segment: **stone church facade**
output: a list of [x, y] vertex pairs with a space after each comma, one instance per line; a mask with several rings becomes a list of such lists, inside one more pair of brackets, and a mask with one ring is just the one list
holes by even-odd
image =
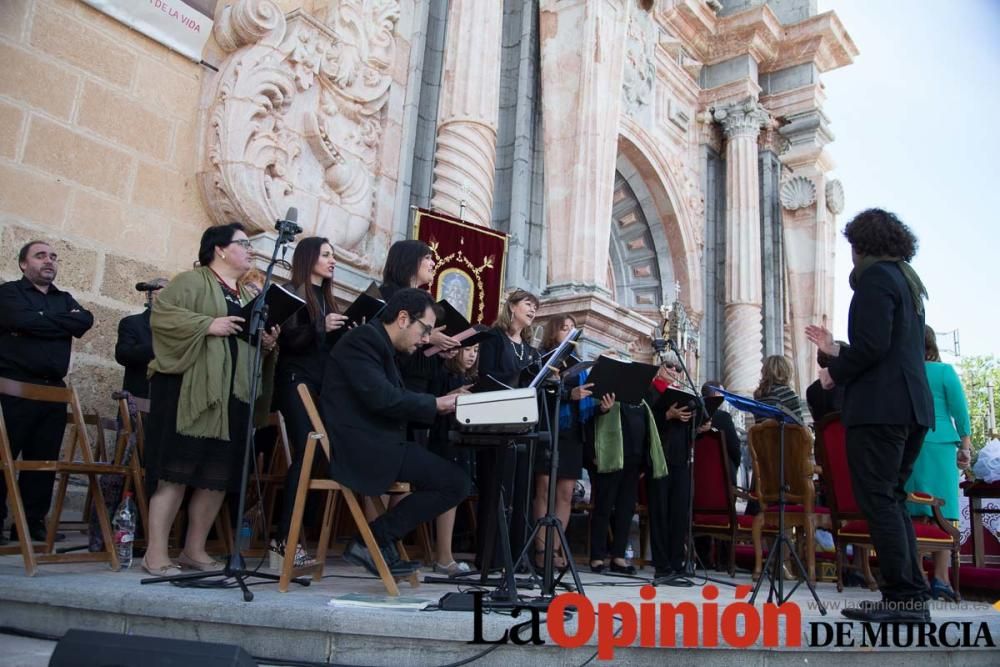
[[700, 379], [716, 377], [738, 392], [756, 387], [762, 356], [785, 353], [794, 360], [800, 387], [812, 378], [812, 352], [801, 333], [806, 323], [829, 320], [832, 314], [833, 239], [844, 196], [826, 146], [833, 138], [824, 115], [822, 73], [849, 64], [858, 50], [834, 13], [817, 14], [816, 0], [242, 0], [221, 3], [201, 64], [193, 63], [77, 0], [9, 0], [0, 8], [0, 218], [2, 279], [17, 278], [16, 249], [32, 237], [52, 240], [63, 259], [58, 283], [94, 312], [98, 325], [76, 345], [72, 376], [88, 405], [104, 407], [121, 374], [112, 357], [118, 319], [142, 305], [132, 283], [191, 267], [205, 226], [235, 219], [249, 224], [259, 253], [270, 256], [273, 222], [294, 205], [306, 233], [327, 236], [338, 246], [337, 294], [347, 301], [379, 274], [388, 245], [412, 232], [412, 206], [434, 208], [510, 234], [506, 284], [543, 295], [543, 313], [573, 313], [586, 330], [588, 349], [618, 348], [639, 359], [649, 355], [649, 334], [666, 313]]

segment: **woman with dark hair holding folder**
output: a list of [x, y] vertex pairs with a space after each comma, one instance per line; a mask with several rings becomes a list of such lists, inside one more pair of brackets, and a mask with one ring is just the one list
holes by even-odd
[[[307, 302], [284, 327], [279, 338], [280, 350], [275, 377], [275, 395], [274, 406], [284, 417], [290, 443], [292, 462], [286, 476], [283, 506], [277, 534], [269, 546], [269, 564], [272, 569], [281, 569], [285, 550], [285, 541], [289, 532], [292, 510], [302, 465], [306, 438], [312, 427], [297, 391], [298, 384], [305, 384], [314, 397], [319, 396], [325, 362], [332, 348], [331, 333], [343, 329], [347, 317], [338, 313], [333, 293], [333, 276], [336, 264], [333, 247], [328, 239], [321, 237], [308, 237], [299, 241], [293, 254], [290, 287]], [[301, 546], [296, 548], [295, 567], [310, 565], [312, 560]]]

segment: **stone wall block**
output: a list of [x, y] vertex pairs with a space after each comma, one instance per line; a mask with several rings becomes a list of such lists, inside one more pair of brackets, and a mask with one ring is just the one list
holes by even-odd
[[65, 215], [71, 188], [56, 178], [40, 175], [8, 163], [0, 163], [0, 202], [4, 213], [16, 216], [54, 229], [61, 226]]
[[100, 294], [118, 301], [129, 304], [138, 312], [145, 302], [144, 294], [136, 291], [133, 286], [138, 282], [148, 281], [156, 277], [172, 277], [160, 267], [131, 258], [118, 255], [106, 255], [105, 266], [102, 282], [100, 286]]
[[82, 307], [91, 312], [94, 318], [94, 326], [81, 338], [73, 342], [75, 351], [98, 356], [110, 360], [114, 360], [114, 350], [117, 337], [117, 328], [119, 320], [128, 313], [91, 302], [77, 297]]
[[83, 190], [77, 190], [73, 198], [64, 228], [67, 232], [82, 239], [95, 242], [101, 246], [115, 245], [128, 221], [128, 213], [119, 201], [111, 199]]
[[29, 12], [30, 4], [29, 0], [3, 0], [0, 4], [0, 35], [8, 38], [14, 41], [19, 41], [21, 37], [26, 17]]
[[31, 120], [27, 145], [23, 159], [24, 163], [36, 166], [48, 172], [122, 198], [128, 187], [129, 174], [132, 168], [132, 159], [126, 153], [93, 140], [84, 134], [69, 129], [45, 119], [35, 116]]
[[151, 209], [164, 214], [173, 221], [182, 219], [190, 221], [199, 221], [207, 220], [207, 214], [204, 208], [194, 175], [189, 172], [179, 172], [143, 162], [139, 162], [132, 200], [138, 206]]
[[157, 160], [166, 160], [169, 155], [172, 132], [172, 123], [160, 114], [104, 86], [92, 81], [86, 81], [77, 120], [77, 124], [119, 144], [132, 148]]
[[137, 57], [135, 53], [123, 47], [113, 38], [51, 6], [38, 3], [31, 27], [30, 43], [45, 52], [78, 67], [120, 87], [126, 88], [130, 86], [137, 64]]
[[59, 255], [59, 264], [56, 285], [77, 295], [92, 290], [94, 282], [97, 253], [61, 239], [56, 238], [52, 234], [12, 225], [4, 228], [0, 250], [0, 274], [9, 278], [19, 278], [21, 274], [17, 261], [17, 253], [26, 242], [39, 240], [48, 242]]
[[17, 107], [0, 101], [0, 156], [15, 159], [17, 148], [22, 135], [24, 122], [24, 113]]
[[3, 65], [0, 69], [0, 95], [23, 101], [29, 105], [43, 110], [57, 117], [68, 120], [71, 112], [79, 77], [66, 68], [52, 61], [41, 58], [24, 50], [0, 43], [0, 61]]
[[144, 57], [139, 60], [135, 91], [136, 95], [146, 103], [169, 115], [184, 119], [191, 118], [197, 110], [200, 91], [200, 71], [192, 62], [189, 69], [180, 70], [166, 66], [152, 59]]
[[[85, 414], [97, 413], [102, 417], [115, 417], [117, 408], [112, 398], [113, 392], [120, 390], [125, 369], [119, 366], [105, 366], [84, 362], [73, 364], [68, 383], [75, 388], [80, 399], [82, 409]], [[108, 442], [109, 446], [114, 442]]]

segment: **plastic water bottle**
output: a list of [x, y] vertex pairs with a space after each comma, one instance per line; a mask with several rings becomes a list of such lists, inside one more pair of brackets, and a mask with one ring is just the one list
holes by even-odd
[[125, 569], [131, 566], [133, 559], [133, 548], [135, 532], [135, 524], [136, 508], [130, 490], [125, 495], [114, 516], [113, 522], [114, 534], [114, 542], [121, 568]]
[[253, 528], [250, 516], [248, 514], [243, 517], [241, 522], [239, 534], [239, 542], [240, 548], [245, 548], [249, 546], [252, 538]]
[[630, 541], [626, 549], [624, 556], [625, 557], [626, 565], [631, 565], [633, 559], [635, 555], [633, 547]]

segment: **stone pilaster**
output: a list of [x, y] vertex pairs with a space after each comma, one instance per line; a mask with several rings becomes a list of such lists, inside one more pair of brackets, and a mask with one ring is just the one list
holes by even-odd
[[480, 225], [489, 226], [492, 215], [498, 115], [503, 2], [483, 2], [479, 0], [451, 0], [449, 12], [435, 157], [433, 189], [431, 204], [433, 208]]
[[727, 139], [726, 156], [726, 238], [724, 364], [724, 383], [731, 390], [747, 394], [755, 387], [759, 378], [762, 359], [762, 301], [760, 199], [757, 138], [761, 128], [768, 120], [769, 116], [752, 97], [742, 102], [714, 109], [712, 117], [722, 125]]
[[607, 291], [608, 285], [609, 244], [624, 66], [625, 37], [631, 0], [542, 0], [540, 5], [541, 75], [545, 176], [545, 204], [548, 239], [550, 293], [578, 289]]

